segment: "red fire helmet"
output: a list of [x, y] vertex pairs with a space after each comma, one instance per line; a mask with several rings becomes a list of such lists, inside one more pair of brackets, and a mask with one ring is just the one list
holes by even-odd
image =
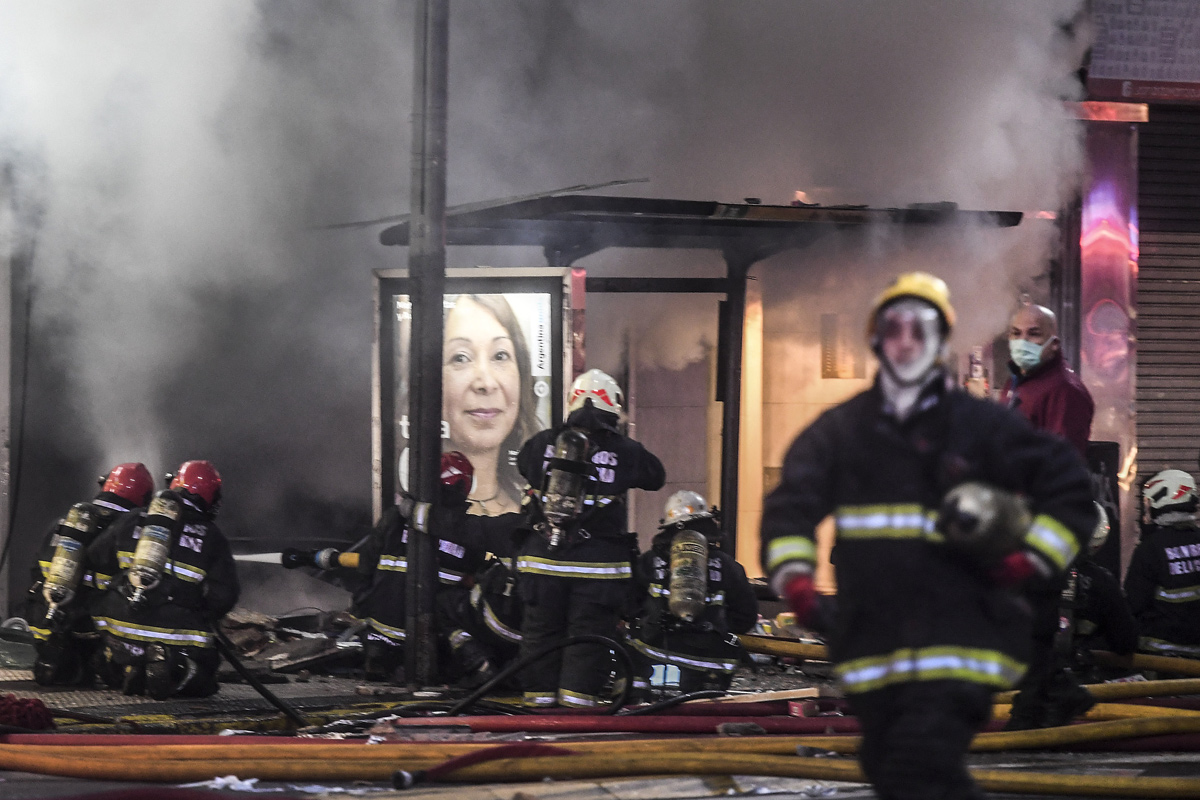
[[101, 491], [114, 494], [138, 506], [147, 506], [154, 487], [154, 481], [147, 467], [142, 462], [128, 462], [119, 464], [108, 473], [102, 484]]
[[182, 463], [170, 484], [170, 490], [182, 489], [200, 498], [211, 507], [220, 499], [221, 489], [221, 477], [215, 468], [210, 462], [203, 460], [193, 460]]
[[472, 489], [474, 468], [468, 458], [459, 451], [449, 451], [442, 454], [440, 464], [440, 481], [442, 486], [458, 493], [465, 499]]

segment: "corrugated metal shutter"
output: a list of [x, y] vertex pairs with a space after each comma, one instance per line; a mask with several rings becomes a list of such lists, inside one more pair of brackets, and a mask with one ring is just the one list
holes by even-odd
[[1140, 256], [1137, 295], [1138, 314], [1137, 396], [1138, 474], [1145, 478], [1162, 468], [1173, 467], [1196, 473], [1200, 448], [1200, 108], [1152, 106], [1149, 122], [1138, 127]]

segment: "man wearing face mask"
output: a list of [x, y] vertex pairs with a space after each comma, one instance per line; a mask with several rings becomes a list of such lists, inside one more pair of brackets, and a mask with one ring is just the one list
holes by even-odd
[[[902, 274], [876, 298], [868, 316], [868, 338], [881, 366], [874, 386], [822, 414], [789, 446], [779, 486], [763, 501], [762, 562], [773, 590], [788, 602], [803, 628], [817, 619], [813, 573], [816, 525], [831, 515], [836, 526], [838, 609], [827, 640], [836, 677], [861, 725], [860, 765], [880, 798], [983, 798], [964, 765], [968, 745], [991, 715], [991, 692], [1013, 687], [1030, 655], [1030, 610], [1013, 588], [1033, 575], [1062, 573], [1097, 524], [1087, 471], [1065, 441], [1035, 430], [1016, 413], [955, 388], [940, 360], [956, 317], [944, 281], [926, 273]], [[975, 521], [960, 499], [972, 492], [993, 497], [990, 511], [980, 502]]]
[[[1035, 428], [1064, 437], [1085, 460], [1094, 409], [1093, 399], [1087, 389], [1062, 356], [1055, 313], [1042, 306], [1029, 304], [1021, 307], [1011, 317], [1009, 329], [1010, 370], [1012, 377], [1002, 392], [1001, 402], [1025, 416]], [[1033, 634], [1034, 656], [1013, 704], [1006, 730], [1021, 730], [1045, 726], [1048, 717], [1070, 715], [1062, 710], [1082, 712], [1095, 703], [1055, 655], [1054, 645], [1060, 622], [1060, 595], [1065, 586], [1065, 575], [1059, 580], [1033, 583], [1030, 594], [1035, 610]]]
[[1093, 400], [1085, 385], [1063, 359], [1055, 314], [1050, 309], [1037, 305], [1025, 305], [1016, 311], [1011, 318], [1009, 330], [1010, 369], [1012, 378], [1002, 392], [1001, 401], [1024, 415], [1035, 427], [1065, 437], [1085, 459], [1094, 411]]

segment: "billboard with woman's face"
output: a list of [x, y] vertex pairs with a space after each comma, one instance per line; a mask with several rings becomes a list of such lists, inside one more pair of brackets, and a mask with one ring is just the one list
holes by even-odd
[[[552, 426], [561, 415], [564, 353], [562, 326], [564, 296], [562, 270], [449, 271], [443, 305], [445, 323], [441, 377], [443, 391], [442, 448], [464, 453], [475, 468], [474, 483], [470, 495], [471, 513], [492, 516], [519, 510], [524, 481], [516, 469], [516, 456], [523, 443], [536, 432]], [[409, 346], [412, 314], [404, 272], [379, 273], [376, 460], [377, 514], [397, 491], [407, 489], [407, 456], [409, 436]]]

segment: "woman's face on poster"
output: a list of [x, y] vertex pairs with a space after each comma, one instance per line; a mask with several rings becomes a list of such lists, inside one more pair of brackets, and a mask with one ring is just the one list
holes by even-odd
[[443, 369], [444, 418], [448, 421], [452, 446], [469, 454], [498, 449], [515, 425], [519, 411], [520, 379], [514, 341], [490, 310], [464, 296], [459, 300], [446, 318]]

